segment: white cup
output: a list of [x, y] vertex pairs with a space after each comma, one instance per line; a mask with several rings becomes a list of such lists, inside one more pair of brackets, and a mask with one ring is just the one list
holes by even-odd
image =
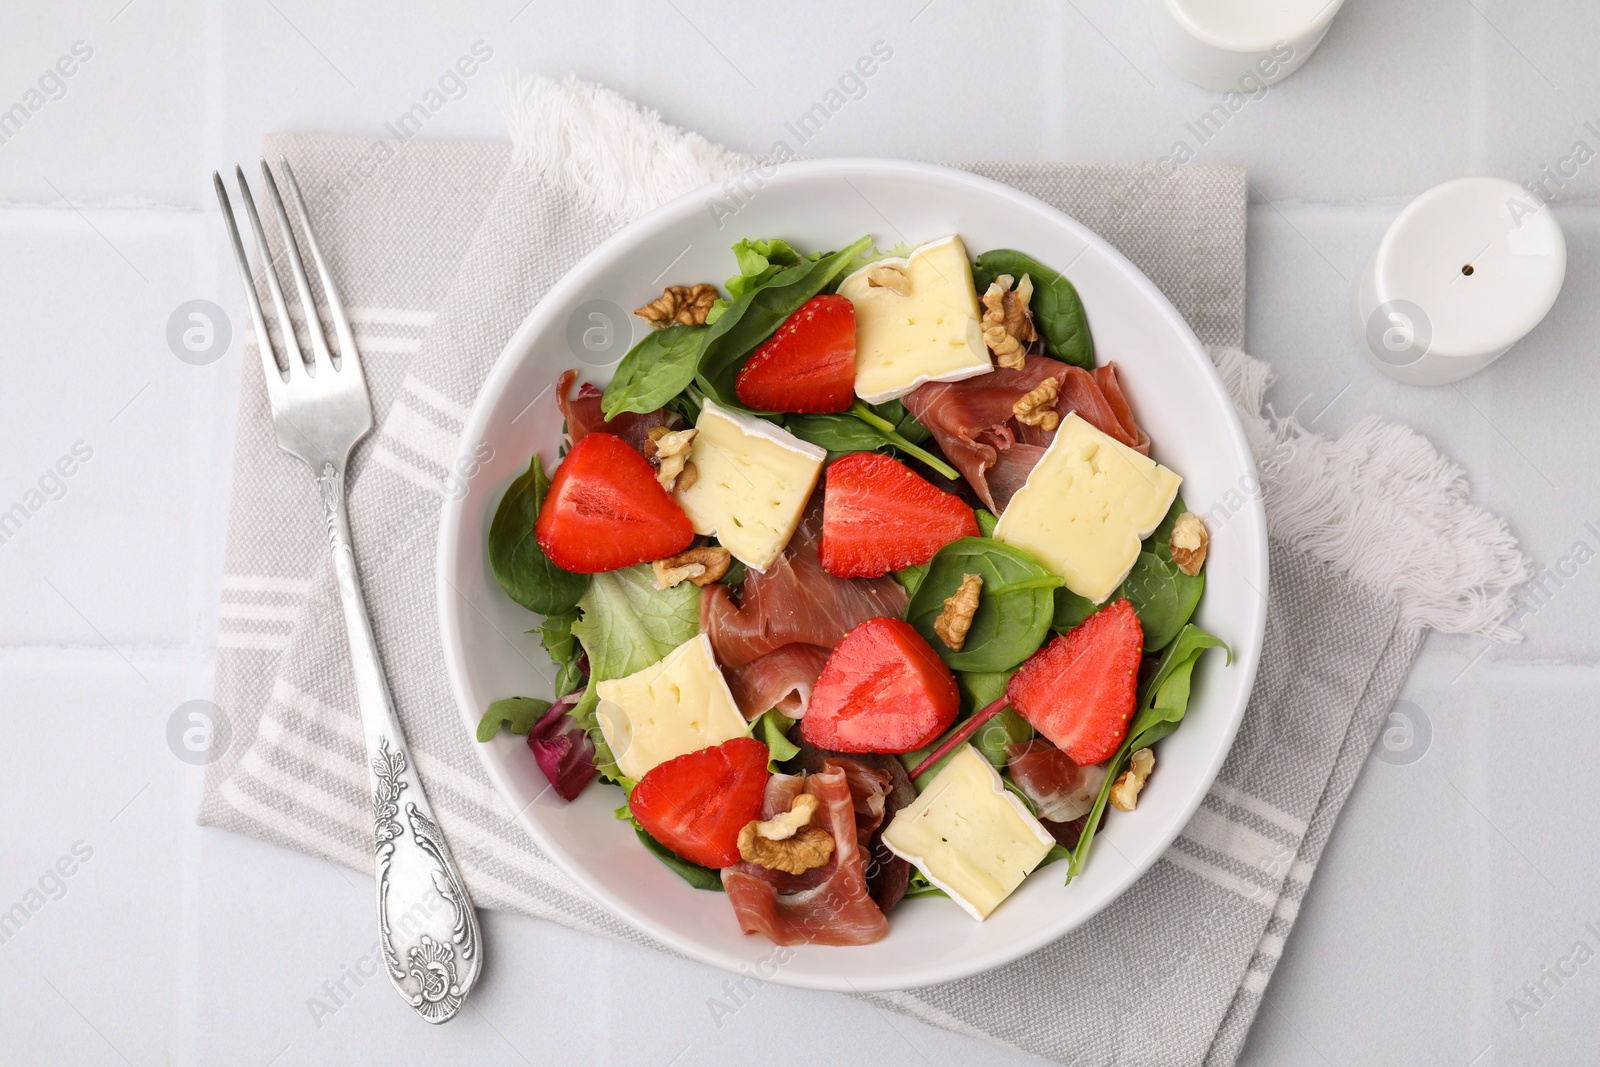
[[1169, 66], [1186, 80], [1213, 91], [1251, 91], [1250, 78], [1271, 86], [1302, 66], [1322, 40], [1344, 0], [1157, 0], [1153, 26], [1158, 50]]
[[1381, 241], [1358, 286], [1355, 304], [1355, 325], [1370, 361], [1394, 379], [1411, 384], [1438, 385], [1461, 380], [1493, 362], [1543, 320], [1561, 290], [1567, 265], [1564, 236], [1549, 207], [1516, 183], [1496, 178], [1466, 178], [1445, 183], [1420, 195], [1400, 213]]

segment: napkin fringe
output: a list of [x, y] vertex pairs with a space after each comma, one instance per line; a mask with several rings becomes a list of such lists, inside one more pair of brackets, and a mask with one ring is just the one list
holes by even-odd
[[670, 200], [753, 167], [753, 158], [723, 148], [694, 133], [668, 124], [658, 114], [608, 89], [568, 76], [561, 80], [523, 76], [505, 83], [506, 109], [515, 163], [537, 174], [584, 206], [624, 223]]
[[1516, 587], [1531, 577], [1531, 566], [1504, 520], [1471, 503], [1465, 472], [1412, 429], [1368, 416], [1335, 439], [1308, 430], [1292, 415], [1278, 416], [1263, 398], [1274, 377], [1270, 366], [1235, 348], [1212, 348], [1211, 355], [1238, 408], [1257, 461], [1260, 482], [1228, 493], [1207, 517], [1214, 531], [1224, 526], [1249, 495], [1264, 494], [1270, 535], [1394, 599], [1404, 620], [1448, 633], [1468, 633], [1513, 643], [1523, 636], [1507, 622], [1517, 607]]

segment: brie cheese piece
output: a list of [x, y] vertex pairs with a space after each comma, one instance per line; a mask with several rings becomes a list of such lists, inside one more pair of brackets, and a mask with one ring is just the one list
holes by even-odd
[[707, 398], [700, 415], [690, 457], [698, 476], [690, 487], [673, 493], [699, 535], [713, 536], [738, 559], [757, 571], [769, 568], [787, 545], [809, 500], [826, 459], [826, 451], [765, 420], [726, 408]]
[[[879, 403], [903, 396], [928, 381], [955, 381], [990, 372], [993, 368], [981, 330], [981, 310], [967, 251], [959, 236], [952, 236], [917, 247], [907, 258], [882, 259], [851, 274], [840, 283], [837, 292], [851, 301], [856, 315], [856, 394], [867, 403]], [[869, 271], [881, 266], [897, 266], [906, 276], [910, 292], [903, 295], [888, 287], [870, 285]]]
[[618, 769], [627, 777], [638, 779], [663, 762], [749, 733], [749, 728], [715, 662], [708, 636], [701, 634], [677, 648], [655, 664], [624, 678], [599, 682], [596, 715], [603, 735], [615, 756]]
[[1056, 841], [1020, 800], [1006, 789], [996, 769], [971, 745], [962, 745], [911, 805], [899, 811], [881, 837], [890, 850], [911, 863], [977, 920], [982, 921], [1036, 868]]
[[1175, 499], [1182, 479], [1175, 473], [1108, 436], [1074, 413], [1063, 420], [1050, 446], [1001, 515], [993, 537], [1031, 553], [1043, 566], [1064, 578], [1067, 589], [1098, 604], [1106, 600], [1122, 582], [1138, 557], [1142, 542], [1162, 521]]

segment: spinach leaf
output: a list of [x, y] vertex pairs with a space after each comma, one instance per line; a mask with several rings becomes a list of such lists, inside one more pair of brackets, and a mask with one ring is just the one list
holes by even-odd
[[1169, 735], [1176, 729], [1185, 713], [1190, 694], [1193, 669], [1202, 653], [1212, 647], [1228, 648], [1220, 639], [1192, 625], [1187, 625], [1161, 657], [1156, 670], [1141, 688], [1140, 698], [1128, 735], [1108, 765], [1108, 772], [1072, 854], [1067, 877], [1068, 884], [1082, 869], [1115, 783], [1127, 765], [1132, 753]]
[[830, 462], [850, 453], [880, 451], [886, 447], [919, 460], [951, 479], [959, 478], [959, 473], [937, 456], [900, 434], [895, 424], [864, 403], [856, 400], [849, 412], [843, 413], [785, 416], [783, 425], [801, 439], [828, 450]]
[[602, 397], [602, 412], [608, 420], [624, 412], [648, 413], [660, 408], [684, 390], [694, 379], [702, 347], [713, 328], [707, 326], [676, 323], [659, 330], [654, 330], [628, 351], [619, 364]]
[[[930, 561], [928, 573], [911, 598], [905, 617], [954, 671], [997, 672], [1013, 669], [1039, 648], [1046, 637], [1053, 617], [1053, 593], [1063, 580], [1046, 570], [1024, 551], [991, 539], [968, 537], [943, 547]], [[954, 595], [966, 573], [981, 575], [984, 586], [962, 650], [950, 650], [932, 629], [948, 598]]]
[[1187, 622], [1197, 607], [1204, 585], [1203, 575], [1189, 577], [1169, 558], [1150, 551], [1142, 551], [1115, 596], [1128, 598], [1134, 608], [1144, 633], [1145, 651], [1153, 653], [1166, 648]]
[[915, 418], [898, 398], [870, 406], [870, 410], [879, 417], [893, 425], [896, 432], [914, 444], [923, 444], [931, 438], [932, 433]]
[[698, 634], [700, 589], [687, 581], [667, 590], [656, 590], [649, 565], [594, 575], [590, 587], [577, 604], [583, 616], [571, 624], [571, 632], [581, 641], [590, 663], [590, 685], [570, 714], [588, 733], [596, 749], [595, 763], [603, 778], [631, 787], [632, 782], [621, 774], [597, 721], [598, 682], [625, 677], [657, 662], [669, 652]]
[[892, 576], [903, 588], [908, 596], [914, 596], [921, 583], [925, 578], [929, 569], [929, 564], [919, 564], [906, 567], [898, 571], [892, 572]]
[[544, 473], [540, 457], [535, 453], [527, 471], [512, 482], [501, 501], [491, 522], [487, 545], [489, 561], [496, 578], [509, 597], [527, 609], [546, 615], [562, 613], [571, 609], [588, 588], [589, 576], [566, 572], [550, 561], [536, 541], [535, 528], [539, 512], [550, 484]]
[[804, 259], [779, 269], [734, 300], [705, 335], [698, 361], [697, 379], [704, 393], [722, 403], [737, 404], [733, 383], [746, 358], [781, 325], [786, 318], [828, 285], [872, 243], [869, 235], [841, 250], [814, 260]]
[[954, 481], [960, 477], [960, 473], [939, 457], [925, 450], [900, 434], [894, 424], [880, 416], [862, 401], [857, 400], [852, 405], [849, 413], [877, 431], [888, 444], [929, 466], [947, 479]]
[[[974, 747], [998, 768], [1003, 768], [1008, 760], [1005, 746], [1027, 740], [1035, 734], [1031, 725], [1008, 706], [1000, 711], [975, 733], [971, 740]], [[1009, 670], [998, 672], [955, 672], [959, 692], [963, 719], [1001, 698], [1014, 671]]]
[[574, 608], [568, 611], [547, 616], [536, 629], [540, 636], [541, 643], [551, 657], [558, 670], [553, 686], [555, 695], [559, 698], [575, 690], [584, 678], [580, 663], [584, 651], [572, 631], [572, 627], [579, 617], [578, 609]]
[[634, 829], [641, 843], [667, 867], [696, 889], [722, 891], [723, 886], [718, 872], [686, 860], [669, 850], [635, 822]]
[[1015, 670], [1006, 670], [999, 672], [956, 671], [955, 675], [960, 696], [963, 717], [986, 707], [1004, 695], [1007, 684]]
[[1098, 610], [1099, 606], [1086, 598], [1072, 592], [1064, 587], [1055, 589], [1053, 617], [1051, 627], [1055, 631], [1063, 633], [1079, 625]]
[[885, 446], [885, 440], [877, 430], [851, 415], [841, 414], [785, 415], [784, 426], [797, 437], [827, 450], [829, 462], [851, 453], [877, 451]]
[[1012, 709], [1008, 707], [1003, 709], [977, 730], [971, 740], [974, 747], [997, 769], [1004, 769], [1009, 759], [1008, 746], [1028, 740], [1035, 735], [1031, 725]]
[[477, 727], [476, 736], [479, 742], [489, 742], [504, 728], [508, 728], [513, 735], [526, 735], [532, 727], [551, 707], [551, 703], [545, 700], [518, 696], [492, 702]]
[[992, 538], [994, 531], [998, 524], [998, 518], [986, 509], [979, 508], [974, 510], [981, 537]]
[[768, 746], [770, 752], [769, 770], [773, 770], [770, 764], [786, 762], [799, 754], [799, 748], [789, 740], [787, 734], [797, 720], [791, 719], [774, 709], [770, 709], [758, 718], [753, 725], [753, 736]]
[[1008, 249], [997, 249], [978, 255], [974, 269], [974, 281], [980, 296], [999, 275], [1008, 274], [1018, 281], [1024, 273], [1031, 277], [1035, 289], [1030, 304], [1036, 326], [1044, 341], [1047, 353], [1054, 358], [1087, 369], [1093, 369], [1095, 362], [1092, 338], [1085, 309], [1075, 288], [1065, 276], [1021, 252]]

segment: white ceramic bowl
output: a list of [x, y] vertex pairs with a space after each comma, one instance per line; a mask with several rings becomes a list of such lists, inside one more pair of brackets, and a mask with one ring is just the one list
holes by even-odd
[[783, 236], [803, 249], [832, 249], [870, 232], [884, 246], [960, 233], [971, 252], [1015, 247], [1067, 272], [1085, 301], [1100, 361], [1115, 360], [1140, 422], [1155, 441], [1155, 456], [1184, 476], [1182, 493], [1190, 508], [1205, 514], [1229, 495], [1233, 514], [1213, 527], [1207, 585], [1197, 622], [1225, 639], [1236, 653], [1231, 668], [1215, 652], [1202, 663], [1185, 725], [1160, 745], [1160, 764], [1134, 814], [1111, 817], [1082, 876], [1066, 887], [1062, 862], [1038, 871], [984, 923], [975, 922], [947, 899], [906, 900], [892, 912], [890, 935], [872, 946], [804, 946], [783, 954], [762, 938], [741, 934], [725, 895], [690, 888], [641, 847], [628, 825], [612, 817], [622, 793], [597, 781], [570, 805], [550, 791], [524, 742], [507, 734], [477, 748], [490, 777], [539, 848], [605, 907], [652, 937], [697, 960], [794, 986], [854, 992], [912, 988], [961, 978], [1013, 960], [1077, 928], [1125, 891], [1167, 848], [1202, 800], [1230, 748], [1255, 676], [1266, 616], [1267, 541], [1251, 455], [1224, 387], [1192, 331], [1150, 281], [1098, 236], [1035, 198], [964, 172], [908, 162], [842, 159], [789, 164], [766, 173], [738, 213], [712, 212], [712, 199], [728, 203], [720, 186], [685, 196], [640, 219], [590, 253], [533, 308], [490, 373], [464, 428], [460, 470], [478, 470], [443, 508], [438, 557], [438, 596], [443, 648], [464, 731], [470, 736], [490, 701], [515, 694], [549, 697], [549, 660], [529, 630], [538, 619], [503, 595], [488, 566], [484, 539], [501, 495], [535, 450], [554, 461], [561, 423], [551, 387], [561, 370], [578, 365], [603, 382], [610, 371], [586, 366], [569, 347], [589, 327], [604, 332], [603, 318], [590, 320], [595, 300], [630, 309], [659, 294], [662, 284], [720, 280], [736, 271], [728, 246], [741, 237]]

